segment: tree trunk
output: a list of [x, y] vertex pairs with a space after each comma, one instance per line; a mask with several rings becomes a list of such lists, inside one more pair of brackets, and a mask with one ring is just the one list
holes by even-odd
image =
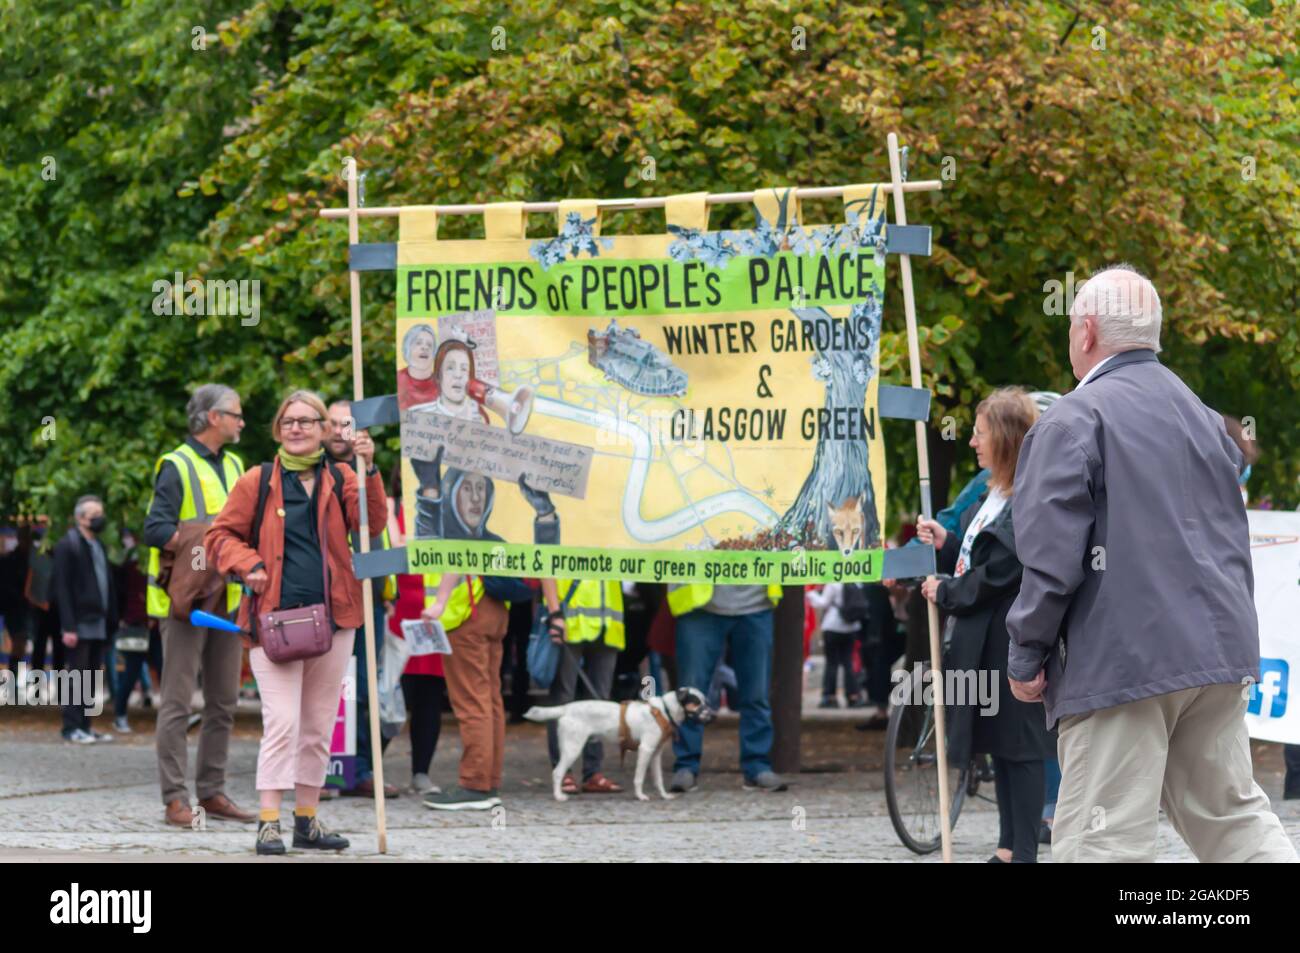
[[[862, 498], [863, 524], [862, 549], [880, 545], [881, 534], [869, 465], [867, 439], [837, 440], [821, 435], [818, 442], [812, 468], [795, 501], [779, 522], [778, 528], [786, 531], [805, 547], [814, 549], [835, 548], [829, 510], [857, 498]], [[828, 371], [823, 407], [829, 411], [849, 409], [859, 413], [864, 407], [879, 336], [879, 307], [855, 305], [849, 322], [874, 311], [873, 334], [865, 349], [818, 352], [818, 359]], [[822, 308], [792, 310], [802, 323], [814, 327], [824, 325], [820, 335], [825, 335], [834, 319]], [[874, 409], [867, 420], [868, 431], [873, 432], [878, 423]]]

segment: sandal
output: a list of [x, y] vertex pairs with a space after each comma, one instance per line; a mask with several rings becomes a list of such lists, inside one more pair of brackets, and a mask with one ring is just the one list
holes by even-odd
[[565, 774], [562, 784], [562, 792], [566, 794], [576, 794], [580, 793], [574, 778], [571, 774]]
[[596, 773], [589, 779], [584, 784], [582, 789], [583, 793], [595, 793], [599, 794], [608, 793], [620, 793], [624, 790], [623, 787], [612, 781], [600, 773]]

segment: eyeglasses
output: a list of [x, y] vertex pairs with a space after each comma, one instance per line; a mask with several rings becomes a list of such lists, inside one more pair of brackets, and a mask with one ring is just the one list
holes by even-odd
[[298, 429], [306, 431], [323, 420], [319, 417], [305, 417], [301, 418], [281, 418], [279, 427], [283, 430], [293, 430]]
[[244, 419], [243, 413], [237, 413], [222, 409], [218, 409], [217, 413], [233, 417], [242, 422]]

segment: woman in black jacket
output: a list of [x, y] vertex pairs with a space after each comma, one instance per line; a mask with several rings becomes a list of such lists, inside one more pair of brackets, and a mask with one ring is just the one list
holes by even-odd
[[955, 673], [976, 672], [976, 680], [961, 676], [944, 684], [976, 687], [976, 698], [954, 698], [947, 704], [949, 763], [963, 765], [973, 753], [993, 756], [1000, 824], [999, 848], [989, 862], [1035, 862], [1045, 790], [1045, 759], [1055, 756], [1054, 736], [1047, 730], [1042, 704], [1020, 702], [1012, 696], [1007, 679], [1009, 637], [1005, 618], [1018, 593], [1023, 570], [1016, 553], [1011, 501], [1016, 464], [1023, 438], [1038, 415], [1032, 398], [1019, 388], [1002, 388], [979, 404], [972, 441], [980, 466], [991, 470], [986, 493], [962, 514], [960, 533], [949, 533], [937, 521], [921, 519], [917, 536], [936, 547], [938, 567], [953, 578], [926, 580], [921, 592], [949, 616], [951, 639], [946, 656], [946, 669]]

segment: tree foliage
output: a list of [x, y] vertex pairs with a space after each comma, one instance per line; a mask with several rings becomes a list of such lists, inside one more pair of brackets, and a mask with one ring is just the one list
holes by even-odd
[[[26, 507], [62, 517], [80, 492], [104, 492], [113, 517], [139, 521], [154, 458], [180, 438], [186, 393], [197, 383], [220, 379], [244, 395], [247, 459], [267, 456], [269, 416], [283, 390], [307, 384], [330, 395], [350, 392], [346, 227], [317, 213], [346, 203], [345, 156], [359, 160], [368, 205], [666, 194], [887, 180], [885, 134], [896, 130], [910, 149], [911, 178], [944, 178], [944, 192], [909, 196], [909, 220], [935, 226], [933, 258], [914, 261], [923, 369], [937, 396], [934, 421], [953, 416], [963, 442], [978, 398], [1002, 383], [1069, 389], [1064, 318], [1045, 313], [1045, 283], [1126, 259], [1150, 274], [1164, 298], [1166, 360], [1211, 406], [1254, 419], [1263, 454], [1251, 490], [1299, 503], [1300, 423], [1293, 409], [1300, 373], [1296, 262], [1300, 248], [1300, 71], [1294, 2], [989, 2], [876, 4], [645, 2], [425, 3], [412, 0], [271, 0], [206, 3], [202, 17], [162, 0], [6, 5], [0, 15], [0, 177], [7, 200], [0, 209], [0, 438], [9, 477], [0, 481], [0, 512]], [[187, 277], [260, 280], [262, 319], [154, 315], [152, 283], [180, 271]], [[392, 391], [392, 285], [387, 276], [363, 275], [367, 394]], [[881, 348], [883, 381], [907, 383], [907, 355], [896, 266], [890, 264]], [[888, 428], [892, 501], [908, 511], [916, 499], [911, 427]], [[659, 213], [606, 215], [603, 233], [663, 230]], [[748, 227], [751, 209], [715, 207], [712, 227]], [[482, 235], [479, 220], [446, 217], [439, 227], [447, 237]], [[839, 202], [808, 203], [806, 221], [842, 221]], [[366, 220], [362, 241], [394, 240], [395, 221]], [[530, 236], [555, 235], [555, 221], [533, 217]], [[194, 49], [196, 26], [206, 29], [207, 49]]]

